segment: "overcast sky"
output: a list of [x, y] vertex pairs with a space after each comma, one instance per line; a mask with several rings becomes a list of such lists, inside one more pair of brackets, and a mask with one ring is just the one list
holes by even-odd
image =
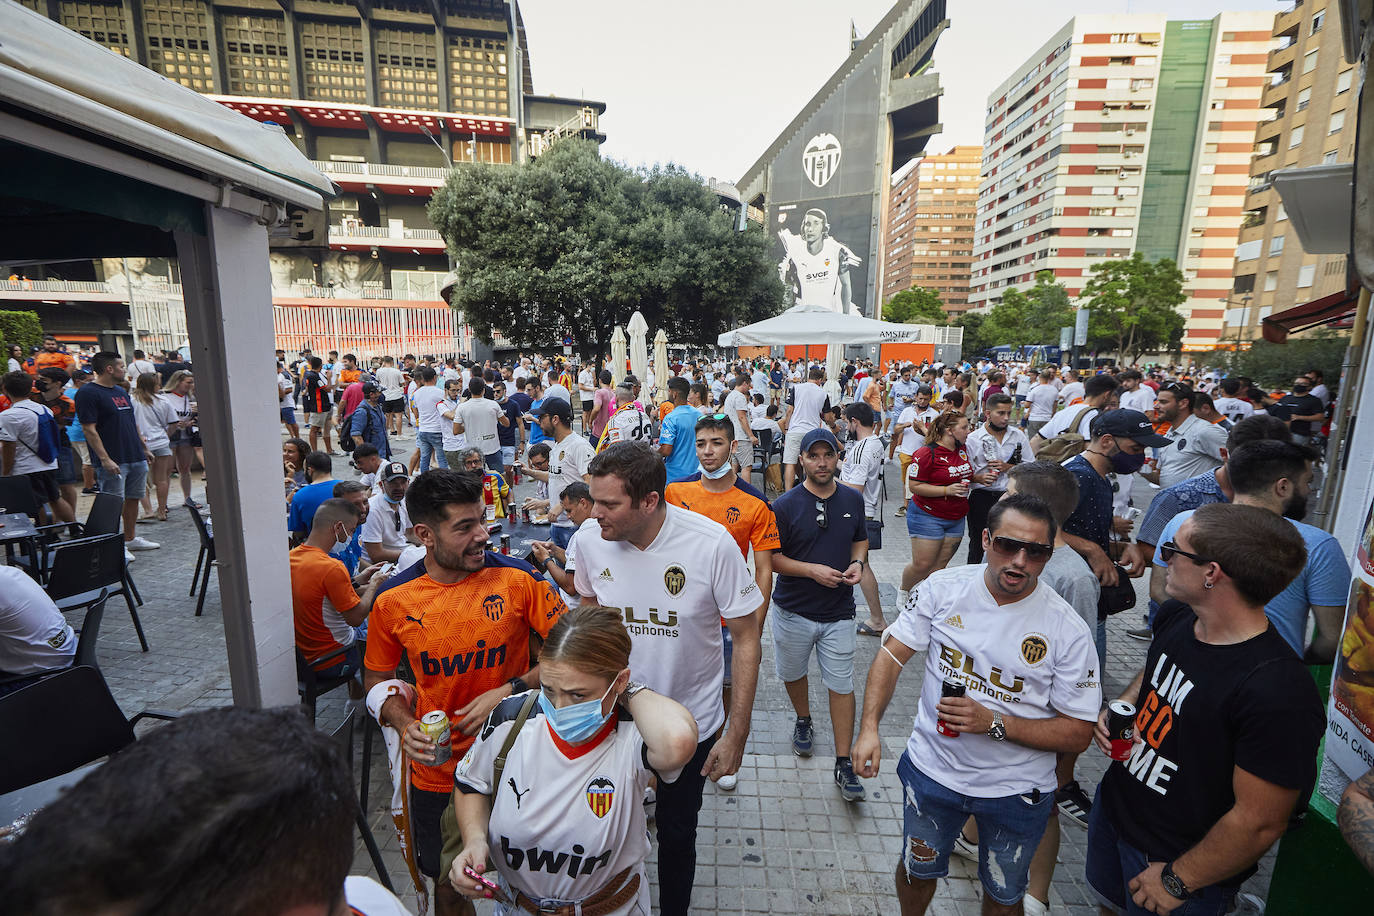
[[[848, 55], [850, 18], [864, 36], [893, 5], [892, 0], [695, 0], [519, 0], [529, 40], [535, 92], [603, 100], [609, 107], [602, 121], [605, 155], [636, 165], [673, 161], [707, 177], [737, 181]], [[1264, 0], [1223, 4], [1205, 0], [948, 0], [949, 28], [937, 43], [935, 62], [945, 92], [939, 105], [945, 133], [933, 138], [927, 148], [941, 153], [955, 144], [980, 144], [987, 94], [1076, 13], [1161, 12], [1176, 18], [1209, 18], [1224, 9], [1279, 9], [1290, 4]]]

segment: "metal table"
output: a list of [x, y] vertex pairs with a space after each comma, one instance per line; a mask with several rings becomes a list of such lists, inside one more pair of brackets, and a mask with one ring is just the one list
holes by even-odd
[[32, 518], [25, 513], [0, 513], [0, 544], [4, 545], [7, 564], [11, 562], [14, 544], [20, 544], [32, 563], [36, 563], [36, 547], [37, 529]]

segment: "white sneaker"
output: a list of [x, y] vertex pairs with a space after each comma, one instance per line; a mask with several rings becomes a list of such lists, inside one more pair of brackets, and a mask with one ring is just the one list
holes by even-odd
[[135, 551], [159, 549], [160, 544], [146, 539], [140, 536], [137, 536], [131, 540], [125, 542], [126, 550]]
[[[979, 849], [978, 844], [968, 841], [961, 830], [956, 836], [952, 853], [975, 863], [979, 863]], [[1026, 899], [1030, 899], [1028, 894]]]
[[1023, 908], [1024, 916], [1047, 916], [1049, 910], [1047, 905], [1028, 893], [1023, 896]]
[[126, 549], [124, 552], [124, 556], [126, 564], [134, 562], [136, 559], [136, 557]]
[[736, 788], [738, 780], [737, 774], [730, 774], [720, 778], [716, 783], [719, 789], [727, 791], [732, 791]]

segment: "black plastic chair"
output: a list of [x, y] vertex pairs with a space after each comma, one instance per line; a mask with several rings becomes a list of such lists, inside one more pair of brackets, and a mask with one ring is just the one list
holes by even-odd
[[[46, 582], [46, 568], [49, 564], [51, 548], [57, 543], [56, 535], [65, 529], [75, 529], [74, 538], [85, 538], [122, 533], [122, 518], [123, 498], [112, 494], [98, 493], [94, 498], [85, 523], [61, 523], [38, 527], [40, 536], [51, 535], [43, 542], [39, 559], [40, 569], [35, 577]], [[144, 603], [125, 562], [122, 577], [123, 585], [128, 588], [136, 603], [140, 606]], [[29, 565], [25, 559], [20, 558], [16, 561], [23, 566]]]
[[[390, 891], [394, 892], [394, 888], [374, 835], [367, 821], [365, 809], [361, 801], [355, 796], [355, 818], [359, 833], [378, 874], [378, 880]], [[339, 744], [345, 755], [351, 774], [353, 757], [353, 734], [357, 711], [353, 710], [333, 733], [333, 737]], [[365, 741], [363, 757], [363, 771], [362, 778], [365, 786], [368, 777], [370, 758], [369, 746]]]
[[37, 522], [41, 521], [39, 506], [31, 484], [24, 476], [11, 476], [9, 477], [0, 477], [0, 505], [10, 512], [27, 514]]
[[314, 659], [307, 660], [299, 649], [295, 650], [298, 684], [298, 689], [302, 702], [313, 722], [316, 717], [317, 699], [322, 696], [354, 680], [357, 675], [357, 671], [341, 676], [321, 677], [315, 669], [315, 665], [325, 662], [335, 663], [341, 661], [351, 647], [343, 647]]
[[149, 648], [134, 601], [125, 581], [125, 562], [122, 535], [108, 534], [59, 543], [51, 548], [42, 584], [59, 609], [66, 611], [93, 603], [102, 589], [108, 590], [109, 597], [123, 594], [143, 652], [148, 652]]
[[[110, 756], [135, 742], [134, 727], [141, 719], [175, 720], [179, 714], [165, 711], [148, 710], [128, 719], [119, 708], [99, 670], [83, 665], [68, 669], [0, 698], [0, 733], [12, 738], [0, 743], [0, 794], [9, 793], [63, 775], [92, 762]], [[79, 713], [79, 727], [52, 728], [54, 710]]]
[[195, 570], [188, 596], [194, 596], [199, 591], [199, 597], [196, 608], [195, 616], [201, 616], [208, 587], [211, 569], [216, 559], [213, 531], [196, 506], [188, 504], [185, 507], [191, 515], [200, 539], [200, 549]]
[[33, 681], [56, 674], [76, 666], [88, 666], [100, 670], [96, 658], [96, 646], [108, 593], [102, 590], [88, 608], [80, 628], [76, 631], [78, 635], [77, 646], [70, 666], [36, 674], [8, 675], [0, 676], [0, 689], [18, 682]]

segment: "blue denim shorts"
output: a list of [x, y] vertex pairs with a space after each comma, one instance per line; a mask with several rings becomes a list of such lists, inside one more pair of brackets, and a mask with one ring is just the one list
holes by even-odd
[[59, 445], [57, 456], [57, 480], [59, 485], [76, 483], [81, 479], [76, 462], [76, 457], [71, 446], [65, 446]]
[[962, 538], [966, 529], [966, 519], [962, 517], [956, 520], [939, 519], [919, 508], [914, 501], [908, 500], [905, 515], [909, 536], [914, 539], [937, 540]]
[[148, 470], [148, 464], [144, 459], [136, 462], [118, 465], [119, 474], [111, 474], [97, 461], [96, 466], [99, 492], [120, 496], [127, 500], [139, 500], [143, 498]]
[[[1129, 844], [1119, 835], [1107, 814], [1101, 800], [1102, 789], [1099, 785], [1089, 816], [1085, 871], [1086, 880], [1102, 906], [1119, 914], [1130, 916], [1149, 916], [1150, 912], [1136, 905], [1129, 890], [1130, 881], [1149, 866], [1150, 862], [1146, 854]], [[1229, 911], [1238, 890], [1234, 886], [1212, 885], [1201, 889], [1192, 897], [1170, 912], [1170, 916], [1221, 916]]]
[[774, 645], [775, 672], [784, 683], [792, 683], [807, 676], [811, 651], [814, 646], [824, 686], [831, 692], [842, 695], [853, 694], [853, 662], [856, 644], [856, 631], [852, 616], [839, 621], [821, 623], [775, 606], [770, 615]]
[[1011, 905], [1022, 899], [1027, 889], [1029, 865], [1055, 806], [1053, 790], [1027, 795], [1015, 795], [997, 798], [980, 798], [963, 795], [936, 782], [918, 770], [903, 752], [896, 771], [904, 789], [902, 863], [909, 877], [926, 880], [941, 878], [948, 874], [948, 861], [957, 836], [970, 814], [976, 819], [979, 835], [979, 876], [986, 893], [1000, 904]]

